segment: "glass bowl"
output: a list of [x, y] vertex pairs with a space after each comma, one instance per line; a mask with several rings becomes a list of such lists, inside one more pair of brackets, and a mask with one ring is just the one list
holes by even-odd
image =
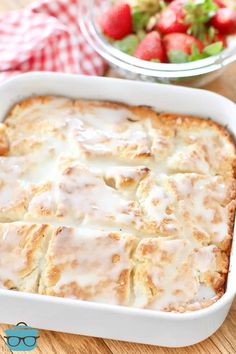
[[80, 14], [79, 21], [81, 30], [85, 38], [96, 51], [118, 72], [120, 76], [131, 79], [137, 79], [147, 81], [176, 84], [199, 87], [207, 84], [219, 76], [228, 65], [236, 60], [236, 36], [232, 36], [228, 38], [228, 43], [227, 48], [223, 50], [220, 54], [192, 62], [176, 64], [168, 63], [159, 63], [144, 61], [126, 54], [117, 49], [108, 42], [101, 32], [97, 21], [102, 15], [106, 9], [112, 6], [112, 1], [104, 0], [82, 0], [80, 3]]

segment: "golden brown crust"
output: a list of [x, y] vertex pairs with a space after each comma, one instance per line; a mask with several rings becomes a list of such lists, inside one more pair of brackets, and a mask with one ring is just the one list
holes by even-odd
[[7, 155], [7, 154], [9, 151], [9, 141], [6, 132], [6, 127], [5, 125], [1, 123], [0, 126], [0, 156], [2, 156]]

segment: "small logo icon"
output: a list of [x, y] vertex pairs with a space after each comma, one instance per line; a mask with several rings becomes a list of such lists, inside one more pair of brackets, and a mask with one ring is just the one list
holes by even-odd
[[5, 331], [6, 336], [4, 336], [8, 348], [13, 351], [30, 351], [34, 349], [37, 345], [37, 340], [39, 337], [38, 335], [39, 331], [29, 326], [25, 323], [23, 322], [19, 322], [18, 324]]

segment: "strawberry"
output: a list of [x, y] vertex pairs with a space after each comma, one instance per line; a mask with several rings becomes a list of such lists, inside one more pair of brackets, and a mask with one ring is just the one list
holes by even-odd
[[227, 6], [221, 1], [223, 0], [214, 0], [214, 2], [217, 6], [218, 5], [219, 8], [224, 8]]
[[149, 61], [153, 60], [157, 60], [161, 62], [165, 62], [166, 58], [165, 50], [164, 49], [161, 38], [158, 32], [154, 31], [152, 31], [144, 37], [144, 38], [139, 44], [134, 54], [134, 56], [140, 59]]
[[216, 34], [214, 38], [213, 43], [219, 41], [217, 42], [222, 42], [223, 48], [226, 48], [227, 46], [227, 40], [225, 35], [218, 33], [220, 34]]
[[236, 33], [236, 11], [233, 10], [229, 8], [219, 8], [216, 13], [211, 20], [211, 25], [215, 27], [222, 34], [228, 35]]
[[113, 6], [105, 12], [100, 20], [100, 22], [101, 28], [104, 34], [111, 38], [115, 40], [118, 40], [123, 38], [128, 35], [132, 32], [132, 21], [131, 8], [129, 4], [123, 3], [119, 3]]
[[201, 53], [204, 47], [202, 42], [198, 39], [190, 35], [189, 35], [182, 33], [172, 33], [167, 35], [163, 38], [163, 42], [167, 55], [167, 56], [170, 62], [183, 62], [187, 61], [188, 56], [192, 54], [192, 50], [195, 45], [198, 50], [200, 54]]
[[186, 32], [189, 26], [189, 25], [184, 23], [184, 19], [185, 15], [184, 11], [183, 6], [186, 2], [186, 0], [174, 0], [161, 12], [158, 23], [157, 24], [157, 28], [161, 33], [166, 34], [177, 32]]

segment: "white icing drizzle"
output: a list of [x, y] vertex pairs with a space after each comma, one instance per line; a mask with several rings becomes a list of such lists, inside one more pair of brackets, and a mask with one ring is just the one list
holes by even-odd
[[[63, 228], [54, 240], [51, 249], [52, 262], [51, 266], [58, 266], [63, 268], [58, 282], [52, 287], [55, 293], [64, 293], [71, 298], [75, 295], [72, 290], [71, 283], [76, 284], [77, 289], [82, 292], [81, 298], [84, 298], [83, 292], [88, 293], [87, 298], [101, 302], [105, 302], [114, 304], [127, 303], [126, 295], [122, 295], [123, 299], [119, 299], [118, 289], [122, 272], [126, 271], [130, 272], [132, 268], [132, 264], [130, 257], [131, 247], [128, 247], [128, 243], [133, 239], [130, 236], [117, 233], [115, 238], [111, 234], [104, 231], [100, 231], [83, 228], [77, 230], [73, 229]], [[125, 283], [126, 292], [129, 293], [129, 276]], [[73, 253], [70, 252], [73, 248]]]

